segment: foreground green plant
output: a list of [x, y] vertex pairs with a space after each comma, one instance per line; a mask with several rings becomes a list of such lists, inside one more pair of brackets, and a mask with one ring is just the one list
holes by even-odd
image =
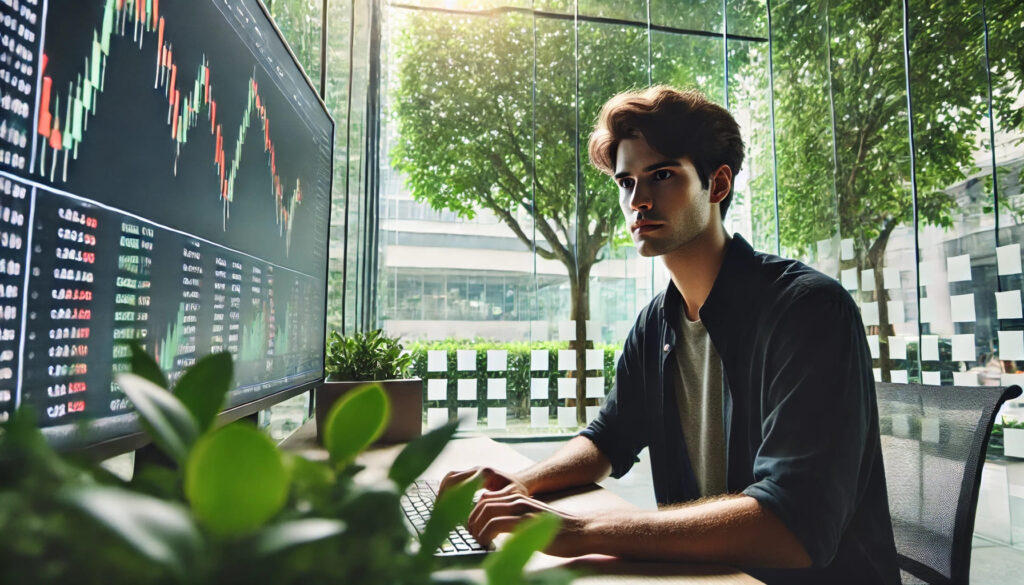
[[[435, 562], [432, 552], [454, 526], [468, 516], [476, 485], [469, 484], [444, 493], [418, 545], [414, 543], [401, 515], [400, 495], [427, 468], [453, 436], [457, 422], [435, 430], [407, 445], [394, 461], [386, 481], [367, 484], [355, 480], [360, 467], [352, 462], [385, 428], [390, 405], [380, 386], [367, 385], [350, 393], [331, 409], [327, 429], [328, 462], [316, 462], [282, 451], [248, 423], [237, 422], [217, 429], [213, 424], [231, 386], [232, 364], [228, 354], [208, 355], [187, 371], [170, 392], [159, 366], [139, 348], [134, 347], [132, 374], [119, 374], [116, 381], [136, 407], [145, 430], [172, 462], [171, 467], [142, 466], [129, 483], [114, 477], [95, 464], [55, 454], [36, 427], [32, 413], [22, 410], [0, 429], [0, 582], [9, 583], [293, 583], [433, 583]], [[528, 522], [510, 538], [508, 547], [487, 557], [485, 574], [489, 583], [566, 583], [570, 578], [564, 571], [522, 577], [522, 568], [531, 553], [546, 546], [558, 530], [557, 518], [551, 516]]]

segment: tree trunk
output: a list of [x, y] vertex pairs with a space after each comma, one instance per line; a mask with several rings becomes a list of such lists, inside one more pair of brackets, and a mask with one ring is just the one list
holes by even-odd
[[575, 339], [570, 348], [576, 350], [576, 365], [575, 374], [577, 378], [576, 389], [576, 409], [577, 421], [582, 427], [586, 422], [586, 349], [588, 348], [586, 323], [590, 316], [589, 297], [589, 278], [592, 265], [580, 265], [575, 274], [570, 270], [571, 299], [571, 315], [575, 325]]
[[875, 298], [878, 304], [879, 323], [878, 327], [879, 345], [879, 363], [882, 381], [891, 382], [889, 348], [888, 338], [894, 334], [894, 328], [890, 321], [888, 313], [888, 295], [884, 283], [884, 256], [889, 238], [897, 222], [891, 220], [886, 222], [880, 234], [868, 251], [867, 256], [868, 261], [873, 270], [875, 283]]

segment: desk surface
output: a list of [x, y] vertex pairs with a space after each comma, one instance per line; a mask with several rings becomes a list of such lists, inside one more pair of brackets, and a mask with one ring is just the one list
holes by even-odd
[[[736, 569], [720, 566], [674, 563], [632, 562], [601, 555], [590, 555], [573, 559], [568, 559], [536, 553], [526, 567], [530, 571], [556, 567], [566, 567], [582, 574], [573, 583], [580, 585], [600, 585], [616, 583], [642, 583], [706, 585], [758, 585], [760, 581]], [[422, 476], [427, 479], [441, 479], [448, 471], [480, 465], [486, 465], [500, 469], [517, 470], [534, 463], [508, 445], [483, 437], [452, 440], [433, 464]], [[610, 491], [595, 486], [543, 499], [558, 509], [570, 513], [577, 513], [598, 509], [634, 508], [634, 506]], [[366, 467], [358, 479], [369, 482], [383, 480], [402, 446], [387, 446], [370, 449], [359, 457], [358, 462]], [[315, 426], [307, 423], [281, 445], [288, 450], [298, 452], [311, 459], [326, 459], [326, 452], [315, 443]], [[473, 573], [479, 570], [459, 570], [465, 573]]]

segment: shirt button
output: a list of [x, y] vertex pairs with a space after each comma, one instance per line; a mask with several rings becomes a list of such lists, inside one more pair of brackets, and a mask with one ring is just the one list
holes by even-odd
[[671, 347], [669, 344], [665, 344], [664, 347], [664, 352], [666, 352], [666, 353], [670, 351]]

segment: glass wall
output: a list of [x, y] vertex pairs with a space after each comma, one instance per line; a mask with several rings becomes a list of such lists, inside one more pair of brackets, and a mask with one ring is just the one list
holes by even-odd
[[[1023, 7], [1012, 0], [931, 3], [921, 0], [774, 2], [759, 0], [421, 0], [332, 2], [327, 3], [326, 99], [338, 123], [330, 325], [348, 331], [378, 326], [404, 338], [426, 383], [426, 421], [433, 425], [463, 413], [466, 426], [520, 433], [570, 432], [587, 421], [610, 386], [616, 352], [640, 308], [668, 283], [660, 261], [638, 259], [625, 232], [613, 185], [586, 163], [586, 142], [601, 103], [619, 91], [660, 83], [697, 88], [735, 113], [748, 149], [726, 225], [763, 250], [801, 259], [843, 283], [861, 308], [877, 380], [951, 385], [1010, 383], [1024, 378], [1024, 314], [1020, 311], [1024, 156]], [[311, 47], [318, 1], [275, 0], [268, 6], [294, 29], [299, 47]]]
[[[571, 432], [592, 418], [611, 385], [618, 351], [639, 310], [668, 283], [661, 262], [637, 258], [625, 227], [614, 182], [589, 165], [585, 149], [601, 105], [616, 93], [657, 83], [699, 88], [721, 104], [728, 93], [743, 124], [762, 129], [740, 176], [729, 226], [750, 238], [774, 242], [774, 204], [770, 136], [767, 13], [763, 2], [739, 2], [724, 15], [722, 2], [693, 3], [692, 14], [681, 15], [675, 2], [652, 0], [559, 0], [424, 2], [387, 3], [383, 10], [381, 172], [378, 323], [391, 334], [401, 336], [414, 353], [417, 373], [425, 378], [426, 422], [431, 427], [461, 415], [464, 426], [522, 434]], [[773, 217], [764, 227], [753, 220], [758, 213]], [[727, 47], [733, 66], [725, 71]]]

